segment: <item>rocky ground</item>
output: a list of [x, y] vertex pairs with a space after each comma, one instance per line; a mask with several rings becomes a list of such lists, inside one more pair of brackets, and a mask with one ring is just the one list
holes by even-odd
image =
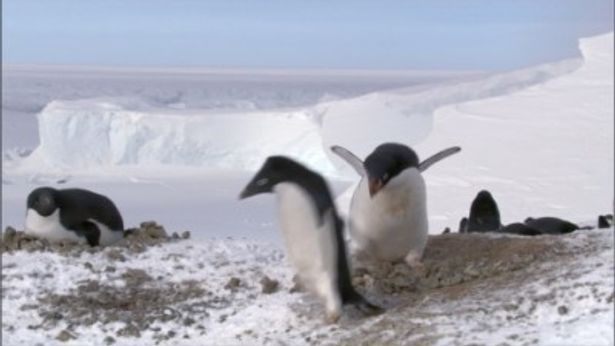
[[2, 276], [3, 320], [3, 345], [93, 344], [142, 345], [163, 344], [170, 340], [179, 345], [253, 344], [420, 345], [505, 345], [562, 344], [613, 345], [613, 229], [582, 231], [563, 236], [528, 237], [482, 234], [447, 234], [431, 237], [424, 257], [425, 271], [414, 272], [404, 264], [382, 264], [355, 272], [354, 283], [370, 300], [387, 308], [383, 315], [366, 319], [350, 307], [337, 325], [324, 324], [321, 307], [313, 298], [294, 289], [292, 269], [287, 265], [282, 251], [270, 245], [237, 240], [192, 240], [189, 233], [168, 235], [162, 226], [149, 222], [129, 231], [122, 243], [106, 248], [94, 248], [70, 243], [50, 244], [9, 228], [4, 232], [1, 246], [3, 253]]

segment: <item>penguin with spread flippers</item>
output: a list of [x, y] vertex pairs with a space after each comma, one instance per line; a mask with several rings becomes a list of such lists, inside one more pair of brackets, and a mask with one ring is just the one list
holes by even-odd
[[358, 259], [394, 261], [404, 260], [407, 264], [416, 269], [422, 269], [421, 258], [428, 239], [428, 226], [426, 202], [426, 187], [421, 173], [435, 163], [460, 151], [459, 147], [448, 148], [421, 162], [415, 152], [408, 146], [396, 143], [384, 143], [375, 148], [373, 152], [367, 156], [364, 162], [347, 149], [335, 145], [330, 149], [352, 166], [361, 178], [351, 200], [349, 216], [349, 230], [355, 249], [355, 253]]

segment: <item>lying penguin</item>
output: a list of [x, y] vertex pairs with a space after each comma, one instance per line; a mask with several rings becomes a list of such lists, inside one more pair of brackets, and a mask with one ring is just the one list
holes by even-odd
[[355, 253], [358, 259], [394, 261], [404, 260], [407, 264], [416, 269], [422, 269], [421, 258], [428, 239], [428, 225], [426, 203], [426, 187], [421, 173], [435, 163], [460, 151], [459, 147], [448, 148], [421, 162], [415, 152], [406, 145], [394, 143], [386, 143], [378, 146], [363, 162], [355, 155], [343, 147], [334, 146], [330, 149], [351, 165], [362, 178], [352, 197], [349, 214], [350, 224], [350, 233], [355, 249]]
[[327, 184], [321, 176], [293, 160], [282, 156], [272, 156], [267, 159], [261, 168], [240, 195], [240, 200], [262, 193], [275, 192], [278, 201], [279, 221], [289, 259], [297, 271], [302, 285], [315, 294], [324, 302], [327, 322], [331, 323], [337, 321], [341, 315], [342, 304], [351, 304], [367, 315], [374, 315], [382, 312], [382, 309], [370, 303], [354, 289], [352, 285], [343, 234], [343, 223], [338, 215]]
[[535, 218], [529, 217], [524, 221], [525, 225], [531, 228], [538, 230], [542, 234], [565, 234], [573, 232], [580, 229], [586, 229], [588, 228], [583, 228], [569, 221], [554, 217], [543, 217]]
[[87, 242], [90, 246], [109, 245], [123, 238], [123, 220], [115, 204], [108, 197], [83, 189], [62, 189], [58, 190], [50, 187], [41, 187], [32, 191], [27, 198], [27, 208], [25, 224], [25, 233], [52, 241], [71, 240], [82, 243]]

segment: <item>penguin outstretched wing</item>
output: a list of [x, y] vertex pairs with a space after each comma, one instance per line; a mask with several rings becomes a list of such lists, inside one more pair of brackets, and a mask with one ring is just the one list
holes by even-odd
[[[331, 146], [331, 150], [335, 153], [345, 161], [362, 177], [366, 176], [366, 172], [363, 163], [363, 161], [354, 154], [347, 149], [337, 145]], [[461, 151], [461, 147], [455, 146], [443, 150], [433, 155], [419, 163], [418, 169], [421, 173], [437, 162], [442, 160], [452, 155]]]
[[362, 177], [367, 176], [363, 163], [363, 161], [354, 154], [348, 150], [338, 145], [331, 146], [331, 150], [335, 153], [345, 161]]
[[424, 171], [428, 168], [435, 163], [444, 159], [452, 155], [461, 151], [461, 148], [457, 146], [453, 147], [451, 147], [443, 150], [422, 161], [419, 165], [419, 171], [423, 172]]

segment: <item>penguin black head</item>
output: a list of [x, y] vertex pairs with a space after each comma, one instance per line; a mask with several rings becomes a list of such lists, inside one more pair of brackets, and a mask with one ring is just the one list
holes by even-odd
[[32, 209], [42, 216], [46, 217], [52, 214], [56, 211], [58, 207], [56, 202], [55, 197], [56, 190], [50, 187], [41, 187], [34, 190], [28, 195], [27, 200], [27, 209]]
[[325, 212], [334, 207], [332, 198], [325, 180], [318, 173], [314, 172], [297, 162], [289, 158], [282, 156], [272, 156], [268, 158], [260, 169], [240, 194], [239, 198], [244, 199], [262, 193], [271, 193], [276, 185], [280, 183], [287, 182], [294, 183], [302, 187], [310, 196], [318, 210], [319, 224], [322, 223]]
[[369, 190], [372, 197], [385, 186], [393, 178], [399, 174], [405, 169], [414, 167], [418, 169], [419, 161], [417, 154], [412, 149], [405, 145], [394, 143], [385, 143], [378, 146], [365, 160], [364, 165], [369, 181]]
[[240, 199], [246, 198], [263, 193], [272, 193], [275, 185], [282, 182], [290, 181], [300, 179], [302, 172], [305, 168], [293, 160], [283, 156], [272, 156], [267, 159], [263, 165], [253, 178], [240, 194]]

